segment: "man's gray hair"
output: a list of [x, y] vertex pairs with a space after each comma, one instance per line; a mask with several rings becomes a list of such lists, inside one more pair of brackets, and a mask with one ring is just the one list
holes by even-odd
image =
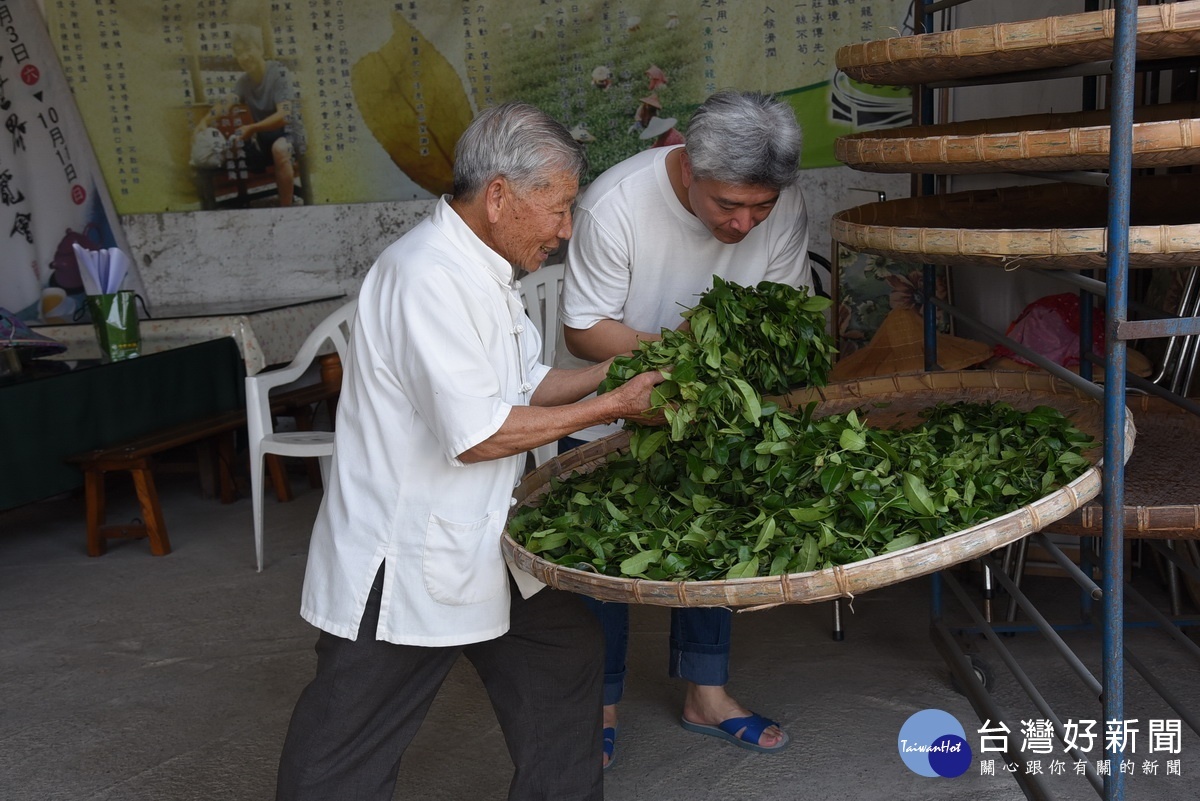
[[457, 199], [470, 200], [496, 177], [504, 176], [521, 192], [549, 185], [553, 174], [566, 171], [581, 179], [587, 168], [586, 154], [564, 126], [543, 111], [529, 104], [514, 102], [486, 108], [478, 114], [457, 142], [455, 150], [453, 193]]
[[261, 28], [250, 25], [238, 25], [231, 28], [231, 47], [235, 52], [240, 49], [250, 48], [261, 54], [265, 53], [263, 32]]
[[694, 175], [699, 178], [730, 184], [760, 186], [780, 190], [797, 181], [802, 141], [802, 133], [791, 108], [768, 94], [727, 90], [712, 95], [696, 110], [688, 124], [685, 147]]

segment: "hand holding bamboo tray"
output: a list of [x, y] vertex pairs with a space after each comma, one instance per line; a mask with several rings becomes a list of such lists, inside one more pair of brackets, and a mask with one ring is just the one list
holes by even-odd
[[[1097, 451], [1091, 452], [1092, 466], [1070, 484], [1028, 505], [987, 522], [926, 542], [839, 567], [789, 575], [714, 581], [655, 581], [607, 576], [557, 565], [527, 551], [506, 533], [501, 548], [512, 564], [554, 588], [582, 593], [602, 600], [668, 606], [715, 606], [753, 608], [788, 603], [810, 603], [854, 595], [942, 570], [977, 557], [1016, 541], [1071, 513], [1100, 492], [1101, 474]], [[916, 423], [917, 413], [941, 402], [968, 401], [984, 403], [1003, 401], [1022, 411], [1042, 404], [1057, 408], [1077, 427], [1100, 441], [1103, 433], [1103, 409], [1097, 401], [1049, 375], [1033, 373], [1002, 373], [963, 371], [862, 380], [791, 393], [780, 404], [794, 408], [817, 400], [816, 417], [864, 408], [872, 424], [891, 427]], [[516, 508], [535, 503], [547, 490], [552, 477], [597, 468], [608, 454], [626, 447], [629, 435], [623, 433], [583, 446], [548, 462], [526, 476], [515, 491]], [[1125, 426], [1126, 454], [1133, 452], [1134, 428], [1131, 418]]]

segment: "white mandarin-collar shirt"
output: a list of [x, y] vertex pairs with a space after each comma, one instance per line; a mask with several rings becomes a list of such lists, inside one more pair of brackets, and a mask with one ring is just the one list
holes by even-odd
[[[467, 465], [456, 457], [499, 430], [514, 405], [525, 405], [550, 368], [539, 363], [541, 337], [523, 311], [510, 263], [483, 243], [442, 197], [431, 216], [386, 249], [368, 273], [361, 288], [337, 413], [334, 457], [326, 493], [314, 526], [302, 598], [302, 616], [319, 629], [354, 640], [373, 580], [382, 562], [386, 564], [377, 639], [426, 647], [456, 645], [492, 639], [508, 630], [508, 571], [499, 546], [514, 487], [525, 464], [525, 454]], [[517, 578], [527, 595], [540, 585], [523, 573]]]

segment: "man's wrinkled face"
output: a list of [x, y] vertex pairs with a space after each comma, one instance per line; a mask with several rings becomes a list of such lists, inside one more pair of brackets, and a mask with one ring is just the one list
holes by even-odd
[[780, 193], [778, 189], [748, 184], [730, 184], [715, 180], [696, 177], [692, 171], [690, 163], [685, 156], [682, 160], [682, 175], [691, 211], [719, 241], [728, 244], [740, 242], [756, 226], [763, 222], [770, 214], [778, 200]]
[[512, 263], [529, 272], [539, 269], [549, 255], [572, 234], [572, 208], [578, 192], [578, 180], [573, 173], [559, 172], [554, 174], [546, 186], [522, 191], [505, 180], [501, 213], [494, 230], [497, 251]]

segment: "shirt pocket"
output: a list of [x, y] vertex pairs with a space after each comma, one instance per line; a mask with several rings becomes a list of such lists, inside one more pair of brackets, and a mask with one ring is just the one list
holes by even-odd
[[467, 605], [479, 603], [495, 598], [506, 586], [507, 568], [500, 552], [500, 532], [503, 522], [501, 515], [496, 511], [484, 518], [467, 524], [448, 520], [431, 513], [426, 528], [422, 564], [423, 583], [431, 598], [440, 603], [450, 605]]

